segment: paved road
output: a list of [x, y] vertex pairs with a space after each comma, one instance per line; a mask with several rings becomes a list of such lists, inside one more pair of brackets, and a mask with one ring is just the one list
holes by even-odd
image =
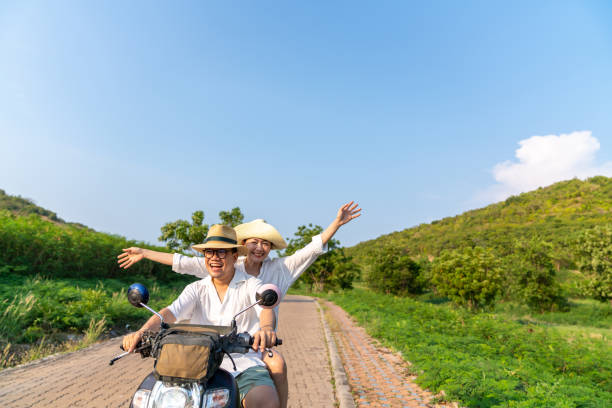
[[[119, 352], [120, 339], [114, 339], [80, 351], [46, 359], [21, 367], [0, 371], [0, 406], [11, 408], [42, 407], [128, 407], [131, 396], [141, 381], [152, 369], [153, 359], [142, 359], [136, 355], [119, 360], [114, 366], [107, 365], [110, 358]], [[290, 393], [289, 407], [334, 407], [334, 397], [328, 361], [328, 356], [316, 303], [310, 297], [288, 296], [281, 305], [279, 335], [285, 343], [278, 349], [288, 358]]]

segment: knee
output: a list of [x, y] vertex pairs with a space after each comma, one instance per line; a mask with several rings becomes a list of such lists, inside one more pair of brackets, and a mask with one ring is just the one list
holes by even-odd
[[258, 386], [251, 389], [244, 398], [243, 405], [246, 408], [280, 408], [280, 404], [278, 396], [276, 391], [274, 387], [268, 386]]
[[271, 374], [275, 375], [281, 374], [286, 375], [287, 369], [286, 363], [284, 358], [278, 351], [273, 351], [273, 357], [266, 356], [264, 361], [269, 370]]

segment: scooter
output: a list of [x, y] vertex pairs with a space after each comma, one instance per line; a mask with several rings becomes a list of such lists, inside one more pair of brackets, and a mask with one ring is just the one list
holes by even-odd
[[[210, 326], [186, 324], [167, 324], [160, 314], [148, 306], [149, 292], [143, 284], [135, 283], [128, 288], [128, 300], [134, 307], [144, 307], [162, 320], [160, 332], [144, 332], [141, 340], [135, 350], [144, 358], [151, 357], [155, 359], [154, 370], [141, 383], [131, 401], [130, 408], [240, 408], [240, 403], [238, 389], [235, 378], [227, 371], [219, 367], [226, 353], [232, 362], [231, 353], [246, 353], [252, 349], [253, 339], [248, 332], [237, 333], [236, 316], [257, 305], [266, 308], [274, 308], [280, 301], [280, 290], [276, 285], [268, 284], [262, 286], [256, 297], [256, 303], [244, 309], [234, 316], [230, 326]], [[124, 352], [111, 360], [108, 364], [113, 365], [116, 361], [130, 353]], [[276, 345], [281, 345], [283, 340], [277, 339]]]

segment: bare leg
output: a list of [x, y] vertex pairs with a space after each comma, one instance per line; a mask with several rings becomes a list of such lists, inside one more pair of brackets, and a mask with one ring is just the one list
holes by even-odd
[[243, 399], [243, 404], [242, 404], [244, 408], [279, 408], [280, 406], [277, 394], [273, 386], [261, 385], [252, 388]]
[[263, 360], [267, 367], [270, 373], [270, 375], [275, 385], [277, 390], [281, 408], [287, 408], [288, 398], [288, 385], [287, 368], [286, 363], [282, 355], [277, 351], [273, 349], [273, 357], [269, 357], [267, 353], [264, 353], [264, 358]]

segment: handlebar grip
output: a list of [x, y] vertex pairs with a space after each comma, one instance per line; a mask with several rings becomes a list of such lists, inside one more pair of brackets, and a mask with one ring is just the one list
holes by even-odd
[[123, 351], [126, 351], [123, 346], [124, 345], [120, 345], [120, 349]]
[[[283, 343], [282, 339], [278, 338], [276, 338], [275, 346], [278, 346], [283, 344]], [[249, 346], [252, 346], [254, 341], [254, 338], [252, 336], [248, 336], [249, 340]]]

